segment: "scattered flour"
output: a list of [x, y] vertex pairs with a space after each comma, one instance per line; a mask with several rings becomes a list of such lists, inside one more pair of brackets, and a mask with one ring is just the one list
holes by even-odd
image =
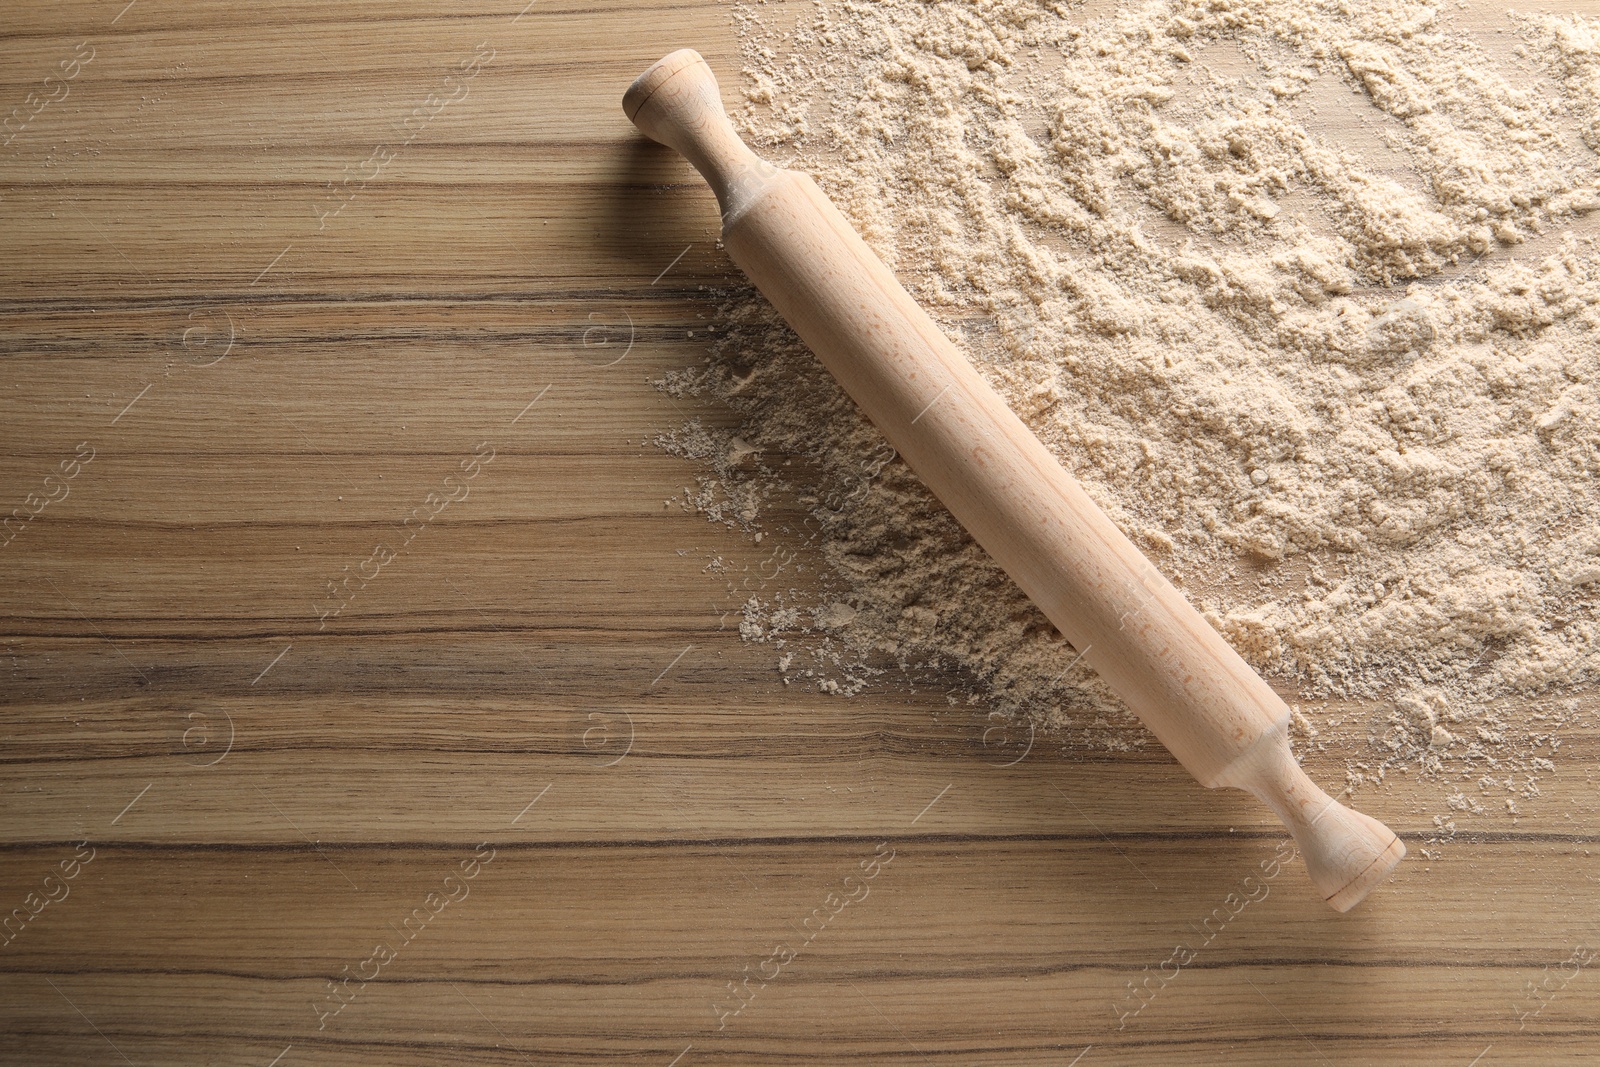
[[[815, 0], [794, 20], [795, 7], [739, 7], [748, 103], [735, 120], [772, 161], [811, 172], [930, 312], [1100, 504], [1252, 663], [1310, 700], [1331, 696], [1371, 710], [1361, 721], [1295, 717], [1302, 745], [1358, 736], [1368, 750], [1350, 763], [1351, 788], [1399, 766], [1469, 778], [1514, 813], [1580, 709], [1569, 695], [1600, 674], [1600, 262], [1583, 217], [1600, 206], [1600, 20], [1540, 15], [1503, 20], [1495, 54], [1433, 4], [1150, 0], [1092, 16], [1062, 5], [1014, 0]], [[824, 582], [745, 599], [742, 633], [777, 644], [786, 675], [854, 693], [884, 664], [959, 669], [988, 705], [1032, 715], [1091, 745], [1142, 744], [1143, 734], [1051, 626], [951, 520], [759, 296], [740, 288], [725, 293], [711, 359], [662, 382], [672, 393], [716, 397], [739, 415], [737, 432], [685, 426], [662, 443], [707, 465], [688, 502], [720, 522], [786, 525], [826, 562]]]

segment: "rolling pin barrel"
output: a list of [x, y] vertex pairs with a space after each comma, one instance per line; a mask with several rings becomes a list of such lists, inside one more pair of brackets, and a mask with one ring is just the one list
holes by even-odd
[[1246, 788], [1267, 803], [1294, 834], [1314, 882], [1333, 908], [1347, 911], [1386, 876], [1406, 850], [1385, 825], [1335, 802], [1303, 773], [1288, 748], [1288, 707], [1123, 534], [938, 328], [808, 176], [772, 167], [743, 144], [723, 110], [717, 80], [698, 53], [687, 49], [670, 54], [643, 73], [624, 94], [624, 112], [647, 136], [681, 152], [704, 176], [720, 201], [725, 248], [919, 476], [1168, 749], [1204, 786]]

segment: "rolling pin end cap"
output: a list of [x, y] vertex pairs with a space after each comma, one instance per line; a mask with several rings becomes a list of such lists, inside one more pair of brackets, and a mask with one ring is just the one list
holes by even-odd
[[623, 97], [623, 108], [627, 118], [650, 134], [648, 114], [642, 115], [646, 107], [662, 88], [687, 71], [693, 88], [698, 88], [708, 82], [714, 87], [715, 79], [700, 53], [690, 48], [683, 48], [670, 53], [653, 63], [630, 84]]
[[[1362, 901], [1371, 890], [1384, 881], [1408, 852], [1403, 842], [1391, 832], [1391, 842], [1371, 862], [1363, 872], [1326, 898], [1328, 904], [1340, 913], [1346, 912]], [[1372, 819], [1373, 824], [1387, 831], [1383, 825]]]

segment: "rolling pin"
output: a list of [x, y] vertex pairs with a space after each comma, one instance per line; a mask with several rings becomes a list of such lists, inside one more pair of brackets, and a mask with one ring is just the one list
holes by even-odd
[[743, 144], [723, 109], [717, 80], [699, 53], [687, 48], [665, 56], [640, 75], [624, 94], [624, 112], [645, 135], [680, 152], [703, 175], [719, 200], [725, 249], [925, 483], [1186, 769], [1204, 786], [1247, 789], [1270, 807], [1294, 835], [1313, 883], [1333, 908], [1346, 912], [1382, 881], [1405, 854], [1405, 846], [1388, 827], [1331, 799], [1296, 763], [1288, 743], [1289, 708], [1117, 527], [922, 310], [807, 174], [772, 167]]

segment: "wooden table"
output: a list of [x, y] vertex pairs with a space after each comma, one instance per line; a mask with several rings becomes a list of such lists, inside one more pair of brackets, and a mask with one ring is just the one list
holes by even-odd
[[[735, 66], [730, 9], [707, 0], [673, 7], [381, 3], [14, 2], [0, 39], [4, 107], [23, 107], [0, 154], [1, 504], [23, 509], [0, 550], [0, 851], [0, 1062], [23, 1064], [695, 1064], [1596, 1063], [1600, 1049], [1600, 881], [1595, 734], [1568, 735], [1555, 773], [1521, 815], [1474, 818], [1430, 860], [1418, 854], [1456, 782], [1398, 780], [1357, 800], [1406, 835], [1414, 856], [1365, 906], [1341, 918], [1316, 901], [1297, 862], [1272, 865], [1283, 832], [1248, 796], [1202, 791], [1158, 748], [1114, 756], [1002, 730], [925, 679], [842, 700], [780, 683], [770, 648], [740, 643], [729, 584], [707, 561], [754, 567], [771, 553], [670, 503], [696, 471], [646, 442], [690, 415], [728, 417], [658, 393], [650, 379], [702, 359], [714, 304], [700, 287], [734, 281], [706, 189], [680, 160], [637, 139], [618, 107], [629, 78], [666, 49], [693, 42], [722, 70]], [[1366, 745], [1365, 708], [1349, 707], [1343, 735], [1308, 765], [1328, 785]]]

